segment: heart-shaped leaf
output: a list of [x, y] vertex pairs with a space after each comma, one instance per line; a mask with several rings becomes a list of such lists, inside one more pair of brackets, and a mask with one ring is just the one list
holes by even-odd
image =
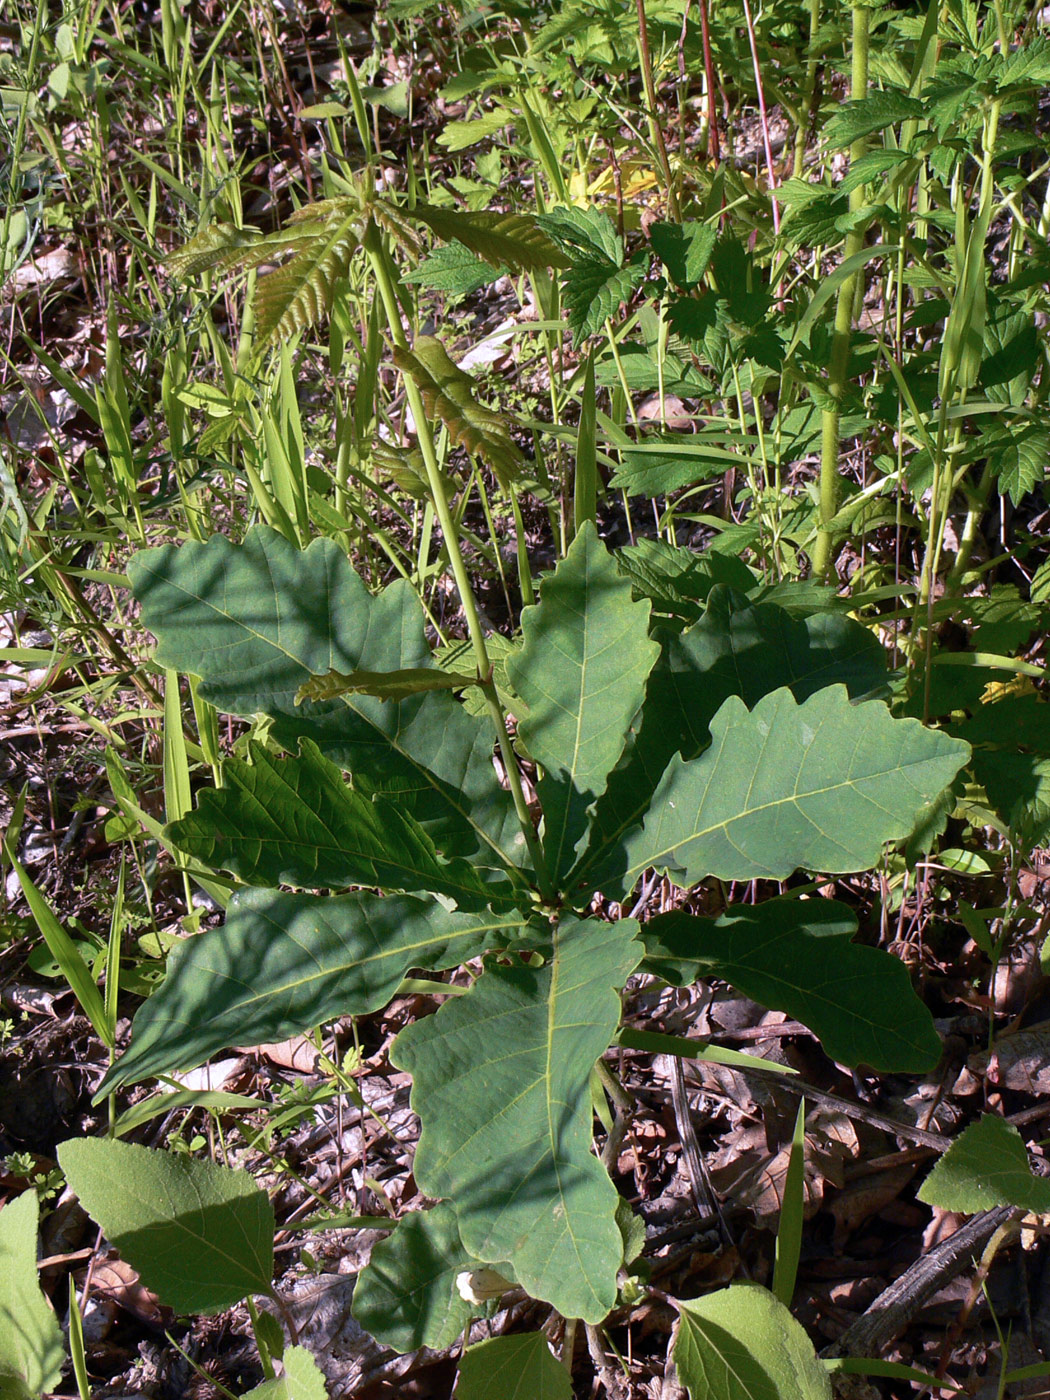
[[1050, 1180], [1034, 1176], [1023, 1140], [1015, 1127], [996, 1115], [986, 1114], [967, 1128], [938, 1161], [918, 1191], [920, 1200], [945, 1210], [972, 1213], [1010, 1204], [1036, 1214], [1050, 1214]]
[[89, 1138], [66, 1141], [58, 1149], [59, 1162], [73, 1190], [110, 1241], [161, 1300], [180, 1313], [218, 1313], [254, 1293], [269, 1293], [272, 1284], [274, 1213], [267, 1194], [256, 1186], [250, 1174], [180, 1153], [158, 1151], [112, 1139]]

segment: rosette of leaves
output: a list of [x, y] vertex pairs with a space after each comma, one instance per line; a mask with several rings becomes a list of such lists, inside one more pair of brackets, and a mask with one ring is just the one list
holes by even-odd
[[378, 1338], [400, 1349], [449, 1345], [484, 1304], [462, 1278], [498, 1276], [569, 1316], [597, 1323], [614, 1307], [625, 1248], [616, 1190], [592, 1148], [591, 1071], [620, 1032], [622, 987], [637, 968], [677, 985], [713, 975], [807, 1023], [842, 1062], [919, 1072], [937, 1061], [939, 1040], [899, 961], [854, 941], [850, 910], [830, 900], [777, 897], [705, 919], [681, 911], [644, 923], [594, 914], [594, 893], [623, 901], [646, 870], [659, 870], [684, 891], [704, 880], [784, 880], [795, 870], [836, 873], [869, 869], [952, 782], [969, 749], [870, 698], [886, 680], [882, 648], [858, 622], [826, 611], [800, 617], [715, 583], [697, 620], [684, 628], [653, 625], [651, 603], [587, 524], [527, 610], [506, 672], [519, 703], [518, 744], [536, 766], [546, 878], [542, 894], [514, 808], [493, 764], [494, 729], [457, 697], [426, 643], [420, 601], [404, 581], [371, 594], [333, 540], [317, 539], [303, 552], [264, 526], [236, 546], [220, 538], [140, 552], [128, 569], [161, 665], [198, 677], [199, 695], [230, 714], [267, 717], [267, 741], [224, 763], [222, 788], [202, 788], [194, 809], [166, 833], [197, 867], [218, 867], [236, 880], [224, 927], [192, 937], [173, 956], [163, 985], [136, 1013], [130, 1044], [99, 1091], [198, 1063], [229, 1046], [278, 1040], [334, 1016], [384, 1007], [410, 969], [437, 971], [482, 959], [472, 987], [400, 1033], [391, 1057], [412, 1075], [421, 1131], [413, 1175], [434, 1207], [409, 1215], [374, 1253], [356, 1288], [356, 1316]]

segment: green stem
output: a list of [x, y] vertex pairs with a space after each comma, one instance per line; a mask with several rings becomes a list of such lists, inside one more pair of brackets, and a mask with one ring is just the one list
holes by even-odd
[[[841, 404], [845, 393], [854, 310], [861, 275], [859, 270], [846, 278], [839, 288], [830, 359], [828, 389], [833, 405], [822, 412], [822, 437], [819, 488], [819, 529], [813, 555], [813, 573], [819, 577], [831, 577], [834, 563], [832, 550], [834, 535], [829, 525], [838, 510], [841, 493], [839, 464]], [[852, 57], [851, 98], [858, 101], [867, 92], [870, 42], [870, 10], [854, 4], [852, 12]], [[844, 262], [863, 248], [864, 232], [852, 231], [846, 237], [843, 255]], [[861, 208], [865, 198], [863, 186], [859, 186], [850, 193], [849, 203], [851, 211]], [[863, 155], [867, 144], [865, 137], [851, 144], [850, 167]]]
[[[411, 374], [404, 374], [403, 381], [407, 399], [414, 419], [431, 495], [441, 527], [475, 655], [482, 692], [494, 726], [513, 802], [532, 860], [540, 893], [549, 900], [554, 894], [542, 848], [532, 824], [515, 753], [508, 733], [506, 720], [492, 676], [492, 668], [468, 571], [460, 548], [458, 534], [448, 499], [420, 389]], [[409, 346], [404, 333], [391, 263], [379, 230], [370, 221], [364, 243], [384, 305], [391, 336], [396, 346], [406, 350]]]

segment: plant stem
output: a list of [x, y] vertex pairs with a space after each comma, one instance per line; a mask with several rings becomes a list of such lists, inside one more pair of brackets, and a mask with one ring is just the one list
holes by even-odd
[[[494, 726], [512, 798], [533, 865], [540, 894], [549, 899], [554, 895], [542, 848], [532, 824], [516, 756], [507, 729], [506, 719], [492, 677], [492, 668], [469, 575], [460, 547], [421, 392], [411, 374], [404, 374], [403, 381], [407, 398], [414, 419], [431, 495], [441, 527], [475, 655], [481, 688]], [[392, 339], [399, 348], [408, 349], [389, 256], [378, 228], [370, 220], [364, 242], [383, 302]]]
[[[846, 277], [839, 289], [829, 365], [828, 390], [834, 405], [822, 411], [822, 438], [819, 489], [819, 529], [812, 559], [814, 575], [828, 578], [833, 570], [831, 522], [838, 510], [841, 492], [839, 465], [841, 403], [845, 393], [854, 309], [861, 274], [858, 270]], [[851, 98], [856, 101], [865, 95], [868, 83], [870, 32], [870, 10], [855, 4], [852, 10], [852, 47]], [[845, 240], [843, 262], [862, 250], [864, 237], [862, 231], [850, 231]], [[867, 138], [859, 138], [850, 147], [850, 167], [865, 153]], [[851, 211], [862, 207], [865, 197], [863, 185], [850, 192], [849, 203]]]
[[672, 222], [678, 222], [680, 218], [678, 200], [665, 139], [658, 115], [656, 95], [644, 0], [636, 0], [638, 24], [638, 43], [640, 63], [646, 94], [651, 137], [656, 148], [665, 181], [668, 217]]

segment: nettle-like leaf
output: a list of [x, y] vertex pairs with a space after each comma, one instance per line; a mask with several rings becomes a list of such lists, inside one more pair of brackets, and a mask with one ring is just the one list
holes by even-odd
[[825, 143], [830, 150], [845, 149], [857, 140], [913, 117], [921, 117], [926, 110], [923, 102], [900, 91], [889, 90], [871, 92], [865, 97], [848, 102], [829, 119], [824, 128]]
[[292, 749], [302, 737], [312, 740], [328, 759], [353, 772], [356, 787], [394, 797], [422, 825], [440, 851], [503, 872], [525, 859], [524, 840], [509, 795], [500, 785], [492, 764], [493, 738], [488, 721], [471, 715], [448, 693], [427, 693], [394, 705], [361, 693], [326, 702], [295, 704], [302, 685], [333, 670], [344, 673], [436, 667], [425, 637], [421, 604], [409, 584], [397, 581], [373, 597], [334, 541], [318, 539], [302, 552], [275, 531], [263, 526], [251, 529], [241, 546], [220, 538], [139, 552], [127, 567], [145, 626], [157, 635], [159, 664], [200, 677], [199, 694], [223, 711], [245, 715], [262, 713], [273, 717], [272, 735]]
[[580, 530], [563, 561], [540, 584], [540, 603], [522, 611], [523, 646], [507, 662], [508, 677], [528, 709], [517, 730], [522, 742], [544, 771], [538, 789], [544, 813], [544, 848], [555, 880], [570, 867], [575, 849], [586, 828], [588, 810], [605, 789], [607, 778], [623, 749], [628, 730], [642, 704], [647, 676], [660, 650], [648, 637], [650, 608], [647, 600], [633, 601], [630, 583], [624, 579], [590, 521]]
[[174, 845], [204, 864], [228, 870], [247, 883], [266, 886], [289, 885], [302, 889], [342, 888], [353, 885], [378, 886], [387, 889], [441, 893], [466, 903], [513, 902], [511, 885], [485, 887], [473, 865], [461, 859], [443, 863], [429, 837], [416, 821], [387, 798], [371, 798], [348, 787], [338, 766], [325, 759], [316, 746], [304, 738], [299, 755], [277, 759], [256, 743], [249, 746], [250, 763], [228, 758], [223, 768], [224, 787], [200, 792], [196, 809], [166, 829]]
[[523, 465], [522, 453], [509, 433], [507, 416], [481, 405], [474, 395], [475, 382], [472, 376], [460, 369], [450, 357], [441, 342], [432, 336], [418, 336], [411, 350], [395, 346], [394, 358], [398, 368], [412, 376], [421, 391], [428, 413], [440, 419], [448, 430], [452, 441], [484, 459], [506, 490]]
[[832, 1400], [831, 1381], [808, 1336], [789, 1311], [772, 1293], [756, 1284], [743, 1283], [679, 1304], [680, 1319], [673, 1352], [675, 1367], [692, 1400], [789, 1400]]
[[985, 433], [984, 438], [988, 464], [995, 475], [1000, 494], [1006, 496], [1016, 505], [1045, 479], [1050, 458], [1050, 433], [1040, 420], [1027, 422], [1013, 421], [1007, 426], [995, 427]]
[[644, 281], [649, 265], [648, 252], [641, 250], [625, 263], [623, 242], [606, 213], [595, 208], [562, 207], [538, 217], [538, 221], [572, 261], [563, 276], [563, 293], [576, 346], [589, 336], [600, 332], [605, 323]]
[[378, 1341], [404, 1354], [424, 1346], [437, 1350], [452, 1346], [478, 1309], [457, 1288], [457, 1277], [479, 1266], [463, 1247], [453, 1206], [440, 1203], [427, 1211], [414, 1211], [404, 1216], [390, 1235], [373, 1247], [367, 1266], [362, 1270], [354, 1289], [353, 1316]]
[[711, 747], [698, 759], [673, 758], [656, 790], [642, 828], [628, 835], [623, 844], [625, 883], [630, 886], [645, 869], [653, 865], [685, 889], [709, 875], [732, 880], [783, 879], [799, 867], [835, 873], [868, 869], [877, 863], [885, 843], [908, 836], [921, 809], [951, 783], [968, 754], [967, 746], [913, 720], [895, 720], [881, 702], [852, 706], [844, 685], [819, 691], [799, 706], [786, 688], [764, 697], [751, 712], [735, 696], [725, 702], [711, 724]]
[[554, 931], [551, 955], [542, 967], [491, 962], [466, 995], [449, 1000], [435, 1014], [405, 1029], [395, 1043], [392, 1060], [413, 1075], [412, 1105], [421, 1116], [421, 1136], [414, 1163], [415, 1178], [424, 1193], [454, 1202], [463, 1244], [472, 1256], [496, 1265], [507, 1260], [522, 1288], [567, 1315], [598, 1323], [614, 1304], [623, 1244], [616, 1218], [617, 1194], [605, 1170], [591, 1152], [590, 1073], [615, 1033], [620, 1014], [619, 991], [642, 955], [632, 920], [611, 924], [567, 921]]
[[109, 1139], [90, 1138], [66, 1141], [58, 1149], [60, 1165], [74, 1191], [110, 1241], [161, 1300], [178, 1312], [218, 1313], [254, 1293], [268, 1293], [272, 1287], [274, 1212], [268, 1197], [247, 1172], [233, 1170], [213, 1162]]
[[597, 805], [590, 844], [572, 883], [594, 881], [606, 889], [624, 869], [616, 856], [622, 836], [643, 818], [656, 787], [674, 753], [693, 759], [710, 741], [710, 723], [724, 702], [735, 695], [751, 708], [770, 692], [786, 686], [799, 703], [832, 684], [844, 684], [853, 700], [879, 691], [886, 681], [886, 654], [871, 631], [850, 618], [828, 612], [798, 619], [773, 602], [751, 602], [737, 591], [718, 584], [710, 590], [705, 616], [682, 634], [660, 631], [661, 654], [649, 677], [646, 699], [623, 759], [609, 779], [608, 789]]
[[649, 235], [652, 247], [663, 263], [675, 284], [683, 290], [690, 290], [699, 285], [709, 264], [718, 236], [717, 225], [693, 221], [682, 224], [656, 223], [651, 226]]
[[887, 952], [851, 942], [858, 925], [850, 908], [833, 900], [776, 898], [757, 905], [736, 905], [717, 918], [704, 918], [677, 911], [655, 917], [644, 925], [645, 969], [676, 986], [687, 986], [704, 977], [718, 977], [765, 1007], [783, 1011], [816, 1033], [829, 1057], [851, 1066], [866, 1065], [878, 1071], [923, 1072], [937, 1062], [942, 1048], [929, 1011], [915, 992], [904, 964]]
[[410, 210], [402, 211], [406, 217], [426, 226], [439, 237], [447, 241], [456, 240], [494, 266], [527, 271], [550, 267], [568, 267], [569, 259], [547, 235], [535, 215], [446, 209], [420, 202]]
[[441, 293], [454, 302], [492, 283], [508, 272], [506, 266], [495, 267], [478, 256], [457, 239], [451, 243], [437, 246], [416, 269], [403, 275], [402, 280], [410, 284], [416, 284]]
[[0, 1212], [0, 1396], [5, 1400], [34, 1400], [43, 1393], [57, 1389], [60, 1383], [65, 1351], [59, 1325], [39, 1286], [37, 1267], [38, 1200], [35, 1188], [31, 1187], [17, 1199], [9, 1200]]
[[574, 337], [574, 345], [578, 346], [586, 339], [601, 332], [607, 320], [621, 308], [645, 279], [649, 265], [648, 255], [640, 250], [623, 267], [598, 258], [581, 257], [563, 275], [563, 295], [568, 312], [568, 323]]
[[255, 889], [237, 892], [229, 903], [225, 925], [189, 939], [172, 953], [164, 983], [135, 1013], [130, 1047], [109, 1071], [98, 1091], [101, 1097], [120, 1085], [176, 1069], [188, 1069], [232, 1045], [255, 1045], [283, 1040], [342, 1014], [364, 1014], [386, 1005], [410, 968], [438, 970], [454, 967], [491, 949], [514, 945], [521, 933], [522, 916], [448, 911], [440, 902], [403, 895], [382, 896], [361, 892], [340, 896], [322, 896]]
[[919, 1200], [945, 1210], [972, 1213], [1009, 1205], [1037, 1214], [1050, 1214], [1050, 1181], [1033, 1173], [1023, 1139], [1016, 1128], [998, 1116], [987, 1114], [966, 1128], [938, 1161], [918, 1191]]

